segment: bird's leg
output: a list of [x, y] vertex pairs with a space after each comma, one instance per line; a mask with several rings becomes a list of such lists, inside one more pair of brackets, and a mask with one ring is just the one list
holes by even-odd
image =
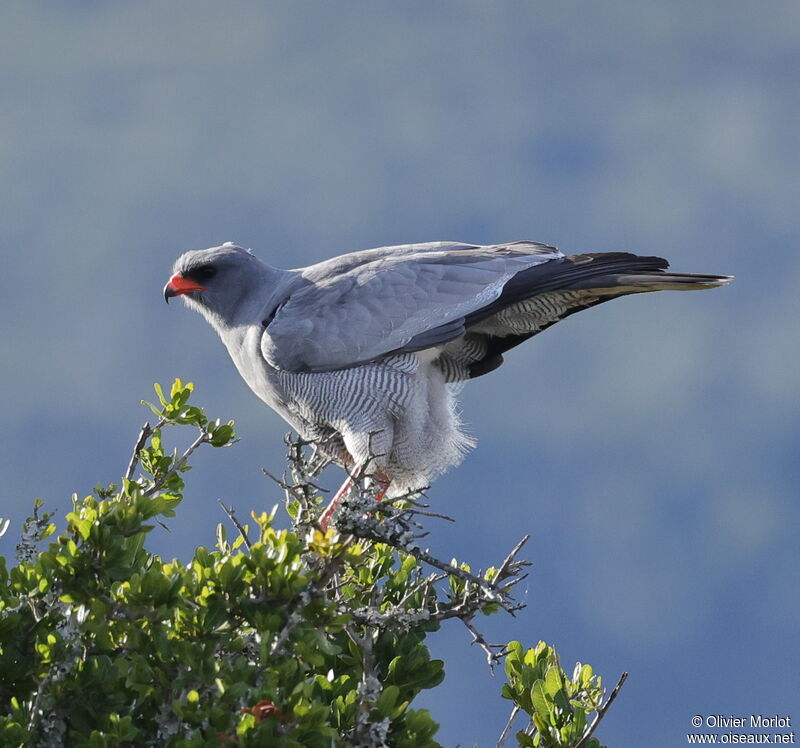
[[[326, 531], [331, 517], [341, 501], [350, 489], [362, 470], [362, 467], [354, 467], [343, 484], [334, 496], [324, 511], [320, 518], [320, 526], [323, 531]], [[375, 494], [375, 500], [379, 502], [383, 500], [390, 483], [389, 479], [382, 474], [378, 473], [375, 477], [378, 485], [378, 489]]]
[[390, 483], [389, 479], [382, 474], [378, 473], [375, 477], [376, 477], [378, 486], [378, 490], [376, 491], [375, 498], [376, 501], [382, 501], [389, 487]]
[[[320, 528], [326, 531], [331, 518], [343, 498], [352, 487], [355, 481], [390, 452], [392, 430], [389, 425], [379, 430], [366, 434], [359, 432], [349, 432], [343, 435], [344, 447], [340, 458], [344, 467], [348, 470], [348, 477], [320, 516]], [[383, 500], [389, 485], [389, 478], [381, 469], [373, 469], [365, 476], [368, 481], [367, 485], [373, 482], [377, 483], [376, 500]], [[368, 455], [367, 459], [359, 459], [366, 451]]]
[[358, 478], [362, 468], [358, 466], [354, 466], [352, 472], [348, 473], [348, 476], [342, 485], [336, 493], [324, 511], [320, 518], [320, 526], [323, 531], [327, 530], [328, 523], [332, 515], [338, 506], [342, 499], [352, 487], [354, 480]]

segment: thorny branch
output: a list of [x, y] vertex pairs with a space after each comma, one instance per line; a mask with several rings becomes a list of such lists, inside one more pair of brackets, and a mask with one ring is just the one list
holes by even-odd
[[492, 673], [494, 673], [494, 665], [501, 660], [507, 654], [506, 645], [502, 644], [491, 644], [487, 642], [483, 636], [473, 625], [471, 619], [464, 617], [460, 617], [463, 623], [473, 637], [473, 644], [478, 644], [487, 656], [487, 663]]
[[[513, 588], [528, 576], [525, 570], [530, 563], [517, 557], [529, 539], [527, 534], [516, 544], [497, 567], [486, 572], [476, 572], [437, 558], [418, 544], [427, 534], [419, 520], [423, 517], [451, 518], [429, 510], [429, 506], [421, 501], [422, 491], [380, 501], [374, 499], [380, 482], [367, 473], [368, 464], [352, 470], [352, 486], [332, 515], [332, 524], [346, 545], [360, 541], [385, 544], [417, 560], [413, 578], [399, 600], [383, 587], [365, 589], [336, 558], [322, 559], [317, 571], [323, 571], [317, 590], [339, 604], [350, 620], [344, 629], [362, 653], [363, 659], [356, 726], [349, 737], [364, 745], [382, 745], [380, 724], [370, 721], [374, 700], [381, 691], [372, 653], [376, 632], [406, 629], [422, 621], [437, 622], [455, 618], [461, 621], [469, 633], [473, 643], [482, 649], [491, 672], [508, 654], [506, 645], [490, 643], [474, 624], [475, 615], [489, 606], [498, 606], [512, 615], [525, 606], [514, 599]], [[289, 470], [280, 478], [263, 471], [282, 488], [294, 519], [294, 529], [319, 533], [319, 521], [324, 505], [320, 488], [314, 481], [328, 461], [319, 445], [287, 437]], [[302, 611], [314, 599], [307, 594], [297, 599], [282, 629], [272, 643], [271, 654], [280, 653], [296, 626], [303, 620]], [[585, 748], [628, 676], [624, 673], [606, 701], [598, 707], [594, 718], [575, 748]], [[369, 603], [360, 608], [344, 605], [343, 588], [354, 585], [368, 594]], [[514, 706], [497, 744], [504, 746], [521, 707]], [[232, 511], [222, 505], [230, 519], [245, 537], [244, 531]], [[451, 588], [449, 594], [437, 588], [449, 580]], [[529, 735], [533, 729], [532, 722], [524, 731]], [[314, 449], [309, 458], [307, 448]]]
[[[375, 501], [376, 481], [364, 480], [360, 486], [357, 480], [333, 516], [336, 528], [350, 542], [357, 539], [386, 544], [410, 555], [419, 563], [418, 579], [399, 601], [383, 598], [381, 590], [373, 605], [349, 612], [354, 623], [371, 627], [402, 628], [419, 619], [434, 622], [455, 618], [463, 622], [473, 640], [485, 653], [490, 669], [506, 655], [504, 645], [489, 644], [473, 623], [474, 616], [488, 605], [497, 605], [512, 615], [525, 605], [514, 600], [512, 588], [528, 576], [524, 570], [530, 563], [516, 558], [530, 536], [524, 536], [491, 573], [481, 574], [439, 559], [418, 545], [418, 541], [427, 535], [419, 521], [418, 517], [438, 517], [452, 521], [449, 517], [429, 510], [429, 506], [420, 501], [421, 491], [382, 501]], [[265, 474], [281, 486], [289, 503], [296, 503], [294, 524], [296, 529], [314, 528], [322, 510], [319, 488], [311, 479], [318, 475], [321, 463], [320, 447], [299, 439], [288, 438], [290, 473], [279, 478], [264, 470]], [[444, 602], [435, 593], [435, 587], [449, 578], [459, 580], [459, 591]], [[329, 591], [338, 598], [338, 581], [332, 577]], [[425, 575], [422, 566], [432, 567], [436, 572]], [[307, 457], [307, 447], [314, 447], [311, 459]], [[361, 475], [367, 478], [365, 465], [361, 467]]]
[[403, 497], [376, 502], [371, 492], [362, 490], [343, 499], [341, 507], [335, 516], [338, 525], [342, 531], [375, 542], [385, 543], [408, 553], [419, 561], [467, 583], [466, 590], [470, 593], [461, 603], [461, 609], [440, 617], [465, 617], [472, 607], [469, 602], [475, 602], [473, 592], [480, 591], [480, 604], [471, 613], [489, 603], [496, 603], [512, 614], [523, 606], [514, 604], [510, 589], [528, 576], [522, 570], [531, 563], [515, 558], [530, 537], [526, 534], [510, 552], [492, 575], [480, 576], [453, 564], [440, 560], [421, 548], [416, 542], [427, 534], [423, 532], [414, 518], [421, 513], [419, 502], [410, 497]]

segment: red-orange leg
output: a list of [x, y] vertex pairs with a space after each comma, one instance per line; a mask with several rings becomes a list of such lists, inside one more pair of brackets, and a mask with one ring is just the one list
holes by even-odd
[[[346, 495], [361, 472], [361, 468], [356, 467], [348, 477], [334, 496], [324, 511], [320, 518], [320, 525], [322, 530], [326, 531], [331, 517], [344, 496]], [[383, 500], [390, 483], [389, 479], [383, 478], [378, 478], [379, 490], [376, 492], [375, 499], [379, 501]]]
[[351, 488], [355, 479], [357, 479], [362, 469], [356, 466], [334, 496], [324, 511], [320, 518], [320, 525], [323, 531], [327, 530], [329, 520], [343, 498]]

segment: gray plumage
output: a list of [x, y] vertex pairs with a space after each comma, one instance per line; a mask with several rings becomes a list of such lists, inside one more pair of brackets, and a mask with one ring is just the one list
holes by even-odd
[[351, 469], [372, 458], [371, 468], [390, 481], [390, 495], [422, 487], [461, 459], [475, 441], [465, 434], [457, 415], [455, 393], [462, 383], [499, 367], [506, 351], [572, 313], [622, 295], [661, 290], [696, 290], [727, 284], [728, 276], [669, 273], [666, 260], [618, 252], [565, 256], [553, 247], [527, 241], [487, 246], [440, 242], [380, 248], [351, 253], [298, 270], [272, 269], [248, 251], [229, 243], [216, 248], [186, 252], [176, 261], [164, 297], [183, 295], [188, 305], [201, 313], [219, 334], [237, 368], [251, 389], [305, 438], [317, 440], [336, 462]]

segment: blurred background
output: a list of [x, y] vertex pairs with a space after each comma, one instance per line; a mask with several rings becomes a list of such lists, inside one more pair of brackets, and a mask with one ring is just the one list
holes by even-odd
[[[486, 243], [532, 238], [571, 252], [626, 250], [666, 256], [678, 271], [736, 274], [732, 287], [699, 294], [660, 294], [625, 299], [572, 317], [511, 353], [502, 369], [465, 387], [463, 414], [480, 447], [429, 491], [432, 504], [458, 522], [431, 524], [430, 551], [485, 567], [500, 560], [525, 532], [532, 534], [525, 612], [483, 622], [491, 640], [556, 643], [565, 667], [589, 661], [611, 687], [624, 669], [632, 674], [598, 734], [609, 746], [683, 746], [692, 715], [800, 714], [798, 500], [800, 238], [800, 5], [790, 0], [753, 2], [616, 0], [608, 3], [439, 0], [320, 2], [6, 2], [0, 10], [0, 147], [3, 406], [1, 515], [13, 520], [0, 552], [9, 557], [35, 496], [64, 515], [72, 490], [83, 494], [123, 473], [155, 381], [192, 380], [209, 415], [236, 419], [241, 442], [231, 449], [198, 453], [172, 532], [153, 533], [150, 548], [187, 560], [196, 544], [212, 545], [220, 498], [246, 514], [281, 500], [260, 469], [283, 470], [285, 424], [248, 392], [209, 326], [179, 304], [165, 306], [160, 292], [178, 253], [234, 240], [277, 266], [295, 267], [370, 246], [433, 240]], [[446, 683], [420, 700], [442, 724], [438, 739], [446, 746], [494, 745], [510, 711], [478, 650], [455, 622], [431, 638], [432, 653], [447, 660]], [[323, 483], [334, 489], [341, 476], [330, 472]]]

